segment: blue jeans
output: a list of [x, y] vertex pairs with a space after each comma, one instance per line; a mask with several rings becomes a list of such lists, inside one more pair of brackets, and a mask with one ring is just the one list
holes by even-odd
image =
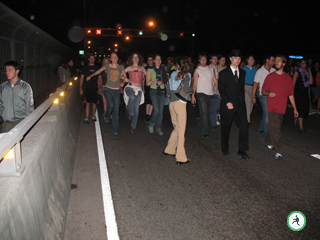
[[161, 131], [162, 131], [162, 127], [163, 111], [165, 100], [166, 100], [165, 91], [160, 91], [160, 95], [158, 95], [157, 90], [151, 89], [150, 90], [150, 97], [152, 102], [153, 110], [151, 118], [149, 122], [149, 126], [153, 128], [156, 124], [156, 129], [158, 133]]
[[200, 114], [200, 118], [201, 132], [204, 136], [204, 134], [208, 134], [209, 130], [209, 117], [212, 111], [214, 104], [214, 95], [207, 95], [203, 93], [196, 93], [197, 99], [199, 106]]
[[260, 95], [259, 98], [259, 100], [261, 104], [263, 113], [262, 118], [260, 124], [258, 128], [259, 131], [263, 130], [264, 131], [263, 135], [264, 139], [269, 131], [268, 116], [268, 96], [262, 95]]
[[136, 129], [139, 112], [139, 108], [141, 99], [142, 93], [140, 90], [136, 96], [134, 90], [130, 87], [126, 87], [125, 89], [126, 93], [129, 98], [127, 108], [128, 114], [131, 116], [133, 116], [133, 120], [131, 122], [131, 127], [132, 129]]
[[210, 120], [212, 128], [213, 127], [217, 126], [217, 119], [216, 117], [220, 110], [221, 98], [220, 100], [219, 95], [215, 94], [214, 97], [214, 103], [213, 107], [212, 112], [210, 115]]
[[117, 90], [104, 87], [103, 90], [103, 94], [107, 102], [107, 109], [105, 113], [104, 114], [104, 118], [109, 119], [110, 119], [112, 112], [112, 133], [116, 135], [118, 135], [120, 131], [119, 117], [120, 97], [120, 91], [118, 88]]

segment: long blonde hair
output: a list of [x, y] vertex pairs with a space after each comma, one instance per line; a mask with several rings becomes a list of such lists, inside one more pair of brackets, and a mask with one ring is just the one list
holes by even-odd
[[184, 79], [188, 76], [188, 74], [190, 71], [190, 67], [187, 61], [187, 59], [183, 58], [178, 58], [176, 63], [179, 64], [180, 68], [180, 70], [177, 75], [175, 79], [175, 80], [179, 80]]

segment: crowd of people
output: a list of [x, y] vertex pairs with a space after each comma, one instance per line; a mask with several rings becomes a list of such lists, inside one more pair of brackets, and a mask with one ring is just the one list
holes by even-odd
[[86, 107], [85, 123], [90, 123], [89, 112], [92, 103], [92, 121], [96, 121], [95, 112], [98, 101], [98, 93], [102, 95], [104, 106], [104, 121], [108, 124], [112, 121], [112, 131], [114, 138], [118, 138], [120, 133], [119, 112], [120, 105], [124, 104], [126, 108], [126, 116], [130, 122], [132, 135], [136, 133], [140, 105], [145, 103], [146, 111], [145, 121], [148, 125], [148, 130], [152, 135], [155, 131], [160, 136], [164, 135], [162, 127], [164, 105], [169, 101], [169, 108], [173, 129], [166, 148], [162, 154], [175, 156], [178, 165], [190, 162], [184, 148], [187, 117], [187, 101], [178, 97], [177, 90], [182, 83], [185, 91], [190, 95], [191, 102], [194, 106], [196, 116], [199, 120], [202, 137], [209, 138], [209, 127], [215, 130], [221, 125], [221, 149], [224, 156], [229, 155], [229, 135], [233, 120], [239, 129], [239, 146], [237, 154], [243, 159], [249, 159], [247, 152], [249, 148], [248, 130], [251, 123], [250, 117], [254, 105], [260, 102], [262, 109], [262, 115], [260, 124], [258, 128], [264, 139], [263, 143], [269, 150], [275, 150], [275, 159], [282, 159], [281, 128], [283, 116], [286, 112], [288, 97], [294, 110], [294, 125], [298, 127], [300, 132], [304, 133], [303, 120], [315, 112], [311, 104], [318, 101], [317, 112], [320, 113], [320, 76], [319, 63], [303, 59], [295, 62], [291, 59], [287, 60], [283, 55], [266, 55], [262, 63], [255, 61], [254, 55], [242, 56], [239, 50], [235, 49], [227, 56], [219, 54], [213, 54], [208, 57], [205, 53], [199, 54], [197, 63], [193, 62], [191, 56], [168, 57], [163, 65], [161, 55], [148, 55], [145, 63], [140, 53], [134, 53], [130, 55], [127, 61], [122, 62], [118, 57], [117, 53], [111, 53], [110, 57], [99, 61], [101, 68], [96, 65], [94, 54], [88, 57], [89, 63], [80, 69], [80, 94], [84, 96]]

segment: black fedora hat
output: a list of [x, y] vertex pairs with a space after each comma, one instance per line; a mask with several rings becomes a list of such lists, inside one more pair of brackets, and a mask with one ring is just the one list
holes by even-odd
[[234, 57], [232, 56], [237, 57], [242, 57], [241, 54], [240, 50], [238, 49], [234, 49], [230, 52], [232, 53], [228, 56], [230, 57]]

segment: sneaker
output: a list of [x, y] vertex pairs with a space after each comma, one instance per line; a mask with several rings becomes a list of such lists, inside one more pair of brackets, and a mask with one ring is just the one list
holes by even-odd
[[219, 121], [217, 121], [217, 125], [221, 125]]
[[203, 137], [208, 138], [209, 138], [209, 134], [202, 134]]
[[163, 136], [165, 134], [161, 131], [158, 132], [159, 136]]
[[269, 145], [264, 142], [263, 141], [263, 145], [269, 149], [270, 150], [274, 150], [275, 149], [273, 145]]
[[115, 139], [119, 139], [119, 135], [117, 134], [113, 134], [113, 138]]
[[85, 118], [84, 120], [84, 124], [85, 123], [89, 124], [90, 122], [89, 118]]
[[218, 127], [219, 126], [211, 126], [213, 130], [216, 130]]
[[106, 118], [104, 118], [104, 122], [108, 124], [110, 123], [110, 119]]
[[276, 153], [275, 156], [275, 160], [282, 160], [282, 154], [278, 153]]
[[267, 148], [270, 150], [274, 150], [275, 149], [273, 145], [267, 145]]
[[131, 129], [131, 134], [135, 134], [136, 130], [132, 128]]
[[96, 117], [94, 116], [92, 116], [92, 121], [95, 122], [96, 121]]
[[151, 133], [152, 135], [153, 131], [153, 127], [148, 126], [150, 127], [148, 127], [149, 133]]

